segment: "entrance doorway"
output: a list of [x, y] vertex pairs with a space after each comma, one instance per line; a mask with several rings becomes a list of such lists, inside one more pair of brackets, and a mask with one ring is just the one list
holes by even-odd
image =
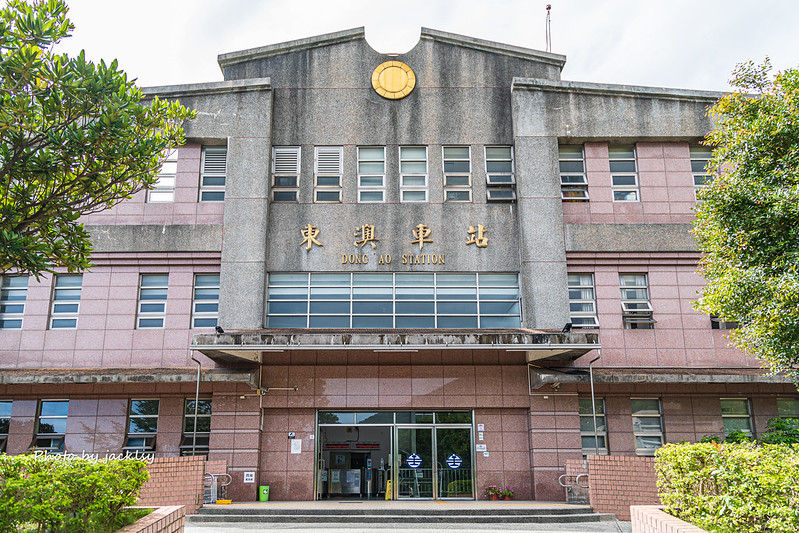
[[473, 415], [471, 411], [423, 412], [414, 411], [380, 412], [321, 412], [317, 412], [316, 498], [385, 499], [413, 500], [424, 499], [474, 499], [473, 442]]

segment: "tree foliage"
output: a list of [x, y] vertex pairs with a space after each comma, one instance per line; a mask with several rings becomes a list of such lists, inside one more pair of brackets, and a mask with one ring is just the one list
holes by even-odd
[[775, 372], [784, 372], [799, 384], [799, 69], [790, 69], [771, 77], [768, 59], [761, 65], [746, 62], [736, 68], [732, 82], [738, 90], [722, 97], [709, 112], [718, 121], [707, 142], [715, 148], [710, 170], [718, 175], [710, 186], [700, 193], [694, 228], [700, 250], [704, 253], [700, 269], [707, 282], [696, 308], [727, 321], [739, 321], [740, 327], [732, 332], [731, 338], [738, 347], [760, 358]]
[[70, 36], [73, 26], [67, 17], [67, 7], [63, 0], [35, 0], [31, 5], [21, 0], [8, 0], [0, 12], [0, 271], [16, 270], [38, 275], [59, 265], [75, 272], [90, 267], [89, 255], [91, 250], [88, 234], [78, 219], [82, 215], [106, 209], [155, 182], [167, 148], [175, 147], [184, 141], [182, 122], [195, 115], [178, 103], [154, 99], [145, 102], [143, 94], [117, 66], [117, 62], [93, 64], [82, 52], [76, 57], [55, 53], [53, 48], [62, 39]]

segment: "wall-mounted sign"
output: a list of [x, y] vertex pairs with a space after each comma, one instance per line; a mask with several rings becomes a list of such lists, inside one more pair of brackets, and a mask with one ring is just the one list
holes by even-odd
[[402, 99], [412, 92], [416, 83], [415, 74], [409, 66], [399, 61], [393, 60], [382, 63], [373, 71], [372, 78], [372, 85], [374, 90], [381, 96], [387, 99]]
[[483, 452], [487, 451], [487, 445], [485, 444], [476, 444], [475, 446], [475, 450], [478, 452]]
[[477, 425], [477, 430], [478, 432], [482, 432], [485, 431], [484, 424], [483, 425], [482, 423]]
[[448, 456], [446, 462], [449, 467], [454, 470], [459, 468], [462, 464], [462, 458], [456, 454], [452, 454]]
[[419, 455], [414, 453], [409, 455], [406, 460], [406, 463], [410, 469], [418, 469], [422, 463], [422, 459]]
[[244, 477], [243, 482], [246, 483], [254, 483], [255, 481], [255, 472], [244, 472]]
[[302, 439], [295, 439], [291, 441], [291, 454], [300, 454], [302, 450]]
[[288, 439], [295, 439], [295, 432], [288, 432]]

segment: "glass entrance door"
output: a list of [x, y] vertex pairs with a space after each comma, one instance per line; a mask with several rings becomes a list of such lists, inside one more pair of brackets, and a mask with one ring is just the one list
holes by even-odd
[[436, 466], [434, 461], [433, 432], [433, 427], [397, 427], [397, 444], [395, 458], [397, 477], [397, 499], [432, 499], [437, 492], [436, 481]]
[[436, 465], [438, 469], [437, 482], [437, 498], [472, 498], [472, 475], [471, 430], [467, 428], [445, 428], [439, 427], [435, 429], [436, 451]]

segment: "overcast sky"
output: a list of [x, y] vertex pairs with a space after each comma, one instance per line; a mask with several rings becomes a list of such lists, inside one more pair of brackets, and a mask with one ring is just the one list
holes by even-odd
[[143, 87], [222, 80], [216, 57], [220, 54], [363, 26], [370, 45], [381, 53], [406, 52], [417, 43], [421, 26], [545, 51], [545, 6], [551, 2], [552, 52], [568, 56], [562, 79], [568, 80], [725, 91], [734, 64], [747, 60], [759, 62], [769, 55], [776, 70], [799, 66], [799, 0], [549, 0], [414, 0], [396, 1], [358, 0], [139, 0], [134, 3], [116, 0], [68, 0], [75, 34], [64, 41], [59, 50], [74, 53], [84, 48], [89, 59], [118, 59], [120, 66]]

